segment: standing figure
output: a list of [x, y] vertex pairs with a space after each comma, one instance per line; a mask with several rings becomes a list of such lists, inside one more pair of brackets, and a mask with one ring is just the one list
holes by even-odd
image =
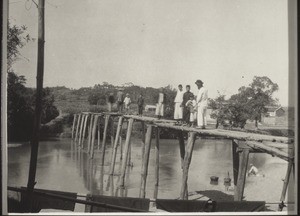
[[192, 95], [190, 95], [190, 99], [186, 102], [185, 106], [188, 110], [189, 109], [190, 116], [189, 117], [189, 126], [194, 126], [194, 122], [196, 118], [195, 113], [196, 113], [195, 111], [196, 101], [194, 96]]
[[124, 96], [123, 89], [121, 88], [119, 88], [117, 95], [117, 104], [118, 112], [121, 113], [123, 109], [123, 104]]
[[156, 109], [155, 114], [158, 118], [159, 119], [164, 116], [164, 110], [165, 94], [163, 93], [163, 89], [161, 89], [159, 94], [158, 97], [158, 103], [156, 105]]
[[183, 100], [183, 93], [184, 93], [182, 89], [182, 85], [180, 85], [182, 84], [178, 85], [178, 90], [174, 101], [175, 105], [174, 114], [174, 119], [178, 121], [176, 122], [179, 123], [182, 121], [183, 113], [183, 108], [182, 104]]
[[126, 114], [128, 114], [131, 102], [131, 100], [128, 93], [127, 93], [125, 98], [124, 101], [125, 110]]
[[193, 93], [190, 92], [190, 85], [186, 85], [186, 91], [183, 95], [182, 108], [183, 106], [183, 121], [185, 124], [189, 124], [190, 122], [190, 107], [188, 107], [186, 106], [187, 102], [191, 99], [192, 96], [192, 100], [194, 98]]
[[112, 106], [115, 101], [113, 100], [115, 100], [114, 97], [113, 93], [110, 93], [108, 99], [108, 104], [107, 102], [108, 106], [108, 112], [111, 112], [112, 110]]
[[207, 126], [206, 117], [206, 111], [208, 103], [208, 90], [203, 87], [203, 83], [201, 80], [197, 80], [195, 83], [197, 86], [199, 90], [198, 92], [196, 101], [198, 109], [197, 120], [197, 124], [198, 128], [205, 129], [206, 124]]
[[137, 101], [138, 107], [138, 115], [142, 116], [144, 103], [144, 99], [142, 95], [143, 94], [140, 94]]

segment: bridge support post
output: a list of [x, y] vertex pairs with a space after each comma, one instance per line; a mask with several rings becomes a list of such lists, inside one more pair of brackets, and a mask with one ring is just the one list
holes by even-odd
[[74, 113], [73, 122], [71, 136], [72, 140], [74, 137], [74, 133], [75, 127], [77, 120], [77, 116], [79, 115], [75, 114]]
[[82, 114], [78, 114], [78, 118], [76, 130], [75, 137], [75, 141], [76, 143], [78, 139], [79, 125], [80, 127], [81, 118]]
[[90, 118], [89, 126], [88, 131], [88, 144], [87, 142], [88, 150], [87, 148], [88, 155], [90, 153], [91, 145], [92, 129], [94, 116], [94, 115], [95, 114], [91, 113]]
[[186, 148], [183, 165], [183, 171], [182, 184], [181, 188], [180, 199], [187, 199], [187, 192], [188, 194], [187, 187], [188, 173], [191, 160], [194, 146], [196, 136], [196, 132], [189, 132], [189, 134]]
[[118, 124], [117, 130], [116, 133], [116, 137], [114, 141], [113, 151], [111, 160], [110, 169], [110, 175], [113, 175], [114, 173], [115, 164], [117, 151], [119, 138], [120, 138], [120, 134], [122, 129], [123, 119], [122, 115], [119, 119]]
[[80, 125], [79, 134], [78, 146], [82, 145], [81, 144], [82, 138], [83, 126], [85, 118], [86, 115], [84, 114], [82, 114], [82, 117]]
[[98, 123], [97, 138], [97, 148], [99, 151], [100, 147], [101, 135], [101, 122], [99, 118]]
[[95, 114], [97, 115], [94, 115], [94, 120], [92, 130], [92, 134], [91, 145], [90, 158], [93, 158], [94, 154], [94, 146], [96, 134], [98, 121], [99, 115]]
[[143, 161], [144, 154], [145, 148], [145, 122], [143, 121], [141, 121], [141, 125], [142, 135], [142, 141], [141, 142], [142, 146], [141, 150], [142, 160]]
[[179, 145], [180, 150], [181, 164], [181, 169], [183, 169], [183, 166], [185, 154], [185, 146], [183, 133], [182, 131], [178, 131], [178, 135]]
[[[120, 152], [120, 161], [122, 161], [123, 151], [123, 147], [122, 136], [121, 134], [119, 138]], [[122, 131], [121, 132], [122, 134]]]
[[235, 187], [234, 196], [234, 200], [237, 201], [242, 201], [244, 192], [245, 182], [247, 172], [247, 168], [249, 156], [249, 149], [243, 149], [241, 155], [241, 160], [239, 166], [238, 176], [237, 181], [237, 186]]
[[293, 161], [289, 161], [288, 164], [286, 175], [284, 181], [283, 187], [281, 195], [280, 202], [285, 201], [286, 194], [289, 182], [289, 181], [291, 174], [292, 169], [294, 165]]
[[128, 122], [128, 124], [126, 138], [124, 149], [124, 157], [122, 161], [121, 172], [120, 176], [119, 185], [118, 183], [120, 189], [124, 188], [125, 182], [125, 175], [127, 162], [128, 152], [130, 141], [132, 130], [134, 119], [129, 119]]
[[146, 183], [148, 171], [148, 167], [150, 152], [151, 143], [152, 135], [152, 130], [153, 126], [148, 124], [147, 129], [145, 143], [145, 150], [142, 164], [141, 179], [141, 184], [139, 197], [141, 198], [145, 198], [146, 192]]
[[110, 131], [111, 139], [111, 146], [113, 149], [114, 141], [114, 118], [115, 117], [111, 116], [111, 122], [110, 120], [111, 126], [111, 133]]
[[84, 122], [83, 135], [82, 134], [81, 148], [83, 149], [84, 148], [84, 144], [86, 133], [87, 120], [88, 120], [89, 115], [88, 113], [85, 117]]
[[102, 149], [101, 156], [102, 154], [101, 161], [101, 166], [105, 165], [104, 164], [105, 154], [106, 144], [107, 132], [109, 121], [110, 115], [105, 115], [105, 121], [103, 135]]
[[155, 136], [156, 140], [155, 147], [155, 184], [154, 195], [154, 199], [157, 199], [158, 195], [159, 178], [159, 129], [157, 126], [155, 129]]
[[233, 167], [233, 171], [234, 183], [234, 187], [238, 186], [237, 185], [237, 183], [239, 168], [239, 154], [237, 150], [238, 145], [238, 141], [236, 140], [232, 140], [232, 153]]

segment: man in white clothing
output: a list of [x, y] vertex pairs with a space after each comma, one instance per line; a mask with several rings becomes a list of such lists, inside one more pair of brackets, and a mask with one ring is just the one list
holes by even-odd
[[198, 109], [197, 116], [197, 122], [198, 128], [205, 129], [206, 124], [207, 126], [206, 117], [206, 113], [208, 101], [208, 90], [203, 87], [203, 83], [201, 80], [197, 80], [195, 83], [197, 86], [199, 90], [197, 96], [196, 102], [197, 104], [197, 111]]
[[178, 121], [177, 122], [181, 121], [183, 116], [183, 105], [182, 107], [183, 96], [184, 92], [183, 91], [181, 83], [179, 86], [178, 84], [178, 90], [174, 101], [175, 105], [174, 115], [174, 119]]

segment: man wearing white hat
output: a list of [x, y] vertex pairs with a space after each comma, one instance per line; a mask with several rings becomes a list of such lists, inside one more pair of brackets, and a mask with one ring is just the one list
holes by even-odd
[[196, 103], [198, 108], [196, 109], [198, 110], [197, 115], [197, 123], [198, 127], [197, 128], [205, 129], [206, 124], [207, 126], [206, 117], [206, 111], [208, 103], [208, 90], [203, 87], [203, 83], [201, 80], [197, 80], [195, 83], [197, 86], [199, 90], [197, 96]]

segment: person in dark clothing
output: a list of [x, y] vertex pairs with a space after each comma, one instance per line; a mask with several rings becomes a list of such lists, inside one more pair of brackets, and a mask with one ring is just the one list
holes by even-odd
[[118, 92], [117, 93], [117, 103], [118, 111], [120, 114], [123, 110], [123, 108], [124, 94], [123, 89], [120, 88]]
[[143, 111], [144, 102], [144, 98], [143, 98], [142, 94], [140, 94], [137, 101], [138, 107], [138, 114], [141, 115], [142, 115]]
[[190, 110], [186, 105], [187, 101], [190, 100], [191, 97], [193, 97], [193, 93], [191, 92], [190, 91], [190, 85], [186, 85], [186, 91], [183, 95], [183, 100], [182, 104], [183, 110], [183, 122], [186, 124], [190, 123]]
[[113, 93], [110, 93], [108, 97], [108, 111], [111, 112], [112, 110], [112, 105], [115, 101]]

